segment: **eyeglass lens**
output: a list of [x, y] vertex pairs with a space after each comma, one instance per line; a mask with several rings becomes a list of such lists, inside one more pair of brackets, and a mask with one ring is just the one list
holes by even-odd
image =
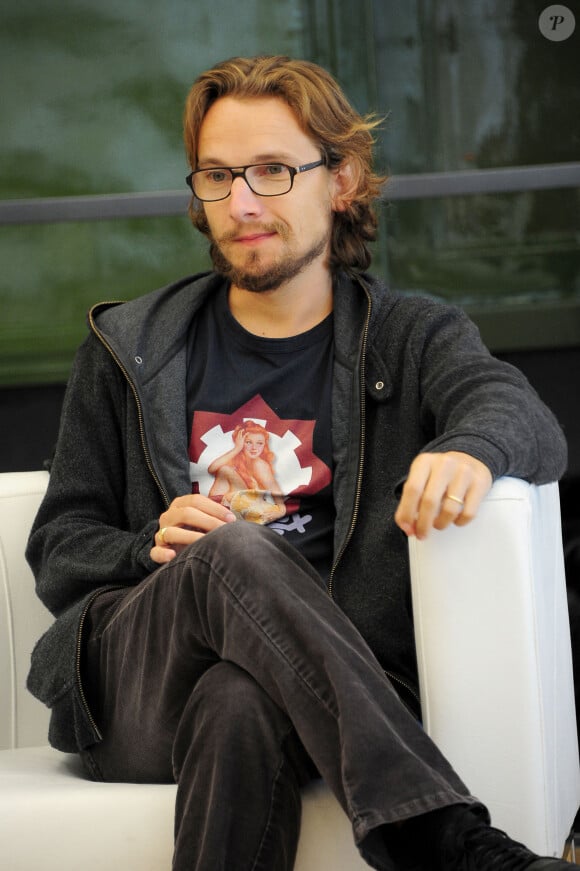
[[274, 196], [286, 193], [292, 188], [292, 175], [291, 168], [283, 164], [265, 164], [251, 166], [239, 171], [233, 171], [227, 168], [213, 168], [195, 172], [192, 176], [192, 183], [196, 196], [203, 200], [221, 199], [229, 196], [234, 177], [243, 176], [254, 193], [264, 196]]

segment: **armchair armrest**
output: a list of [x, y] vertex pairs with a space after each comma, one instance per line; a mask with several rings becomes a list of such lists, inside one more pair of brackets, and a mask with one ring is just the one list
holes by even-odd
[[476, 519], [468, 526], [434, 533], [425, 541], [410, 540], [411, 583], [424, 727], [474, 793], [489, 807], [494, 824], [542, 855], [561, 855], [580, 802], [580, 783], [569, 626], [562, 549], [558, 489], [556, 484], [537, 486], [505, 477], [494, 484]]

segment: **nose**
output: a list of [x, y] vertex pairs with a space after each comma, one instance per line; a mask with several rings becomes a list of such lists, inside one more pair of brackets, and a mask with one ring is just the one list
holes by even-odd
[[236, 177], [233, 181], [229, 201], [230, 215], [236, 220], [253, 217], [261, 213], [263, 208], [262, 199], [251, 190], [251, 189], [243, 177]]

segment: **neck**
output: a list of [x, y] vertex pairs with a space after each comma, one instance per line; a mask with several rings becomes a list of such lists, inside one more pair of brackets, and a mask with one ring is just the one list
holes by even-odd
[[327, 272], [323, 277], [319, 276], [306, 287], [304, 282], [291, 281], [274, 290], [259, 293], [245, 290], [234, 285], [230, 287], [228, 300], [230, 310], [235, 319], [250, 333], [270, 338], [285, 338], [305, 332], [314, 327], [328, 316], [333, 307], [331, 274]]

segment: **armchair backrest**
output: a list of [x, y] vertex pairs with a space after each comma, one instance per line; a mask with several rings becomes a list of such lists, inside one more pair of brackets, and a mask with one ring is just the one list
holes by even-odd
[[0, 749], [47, 744], [49, 711], [26, 690], [26, 678], [32, 649], [36, 641], [52, 622], [52, 618], [36, 596], [33, 576], [24, 558], [24, 552], [28, 535], [48, 481], [48, 472], [0, 473]]

